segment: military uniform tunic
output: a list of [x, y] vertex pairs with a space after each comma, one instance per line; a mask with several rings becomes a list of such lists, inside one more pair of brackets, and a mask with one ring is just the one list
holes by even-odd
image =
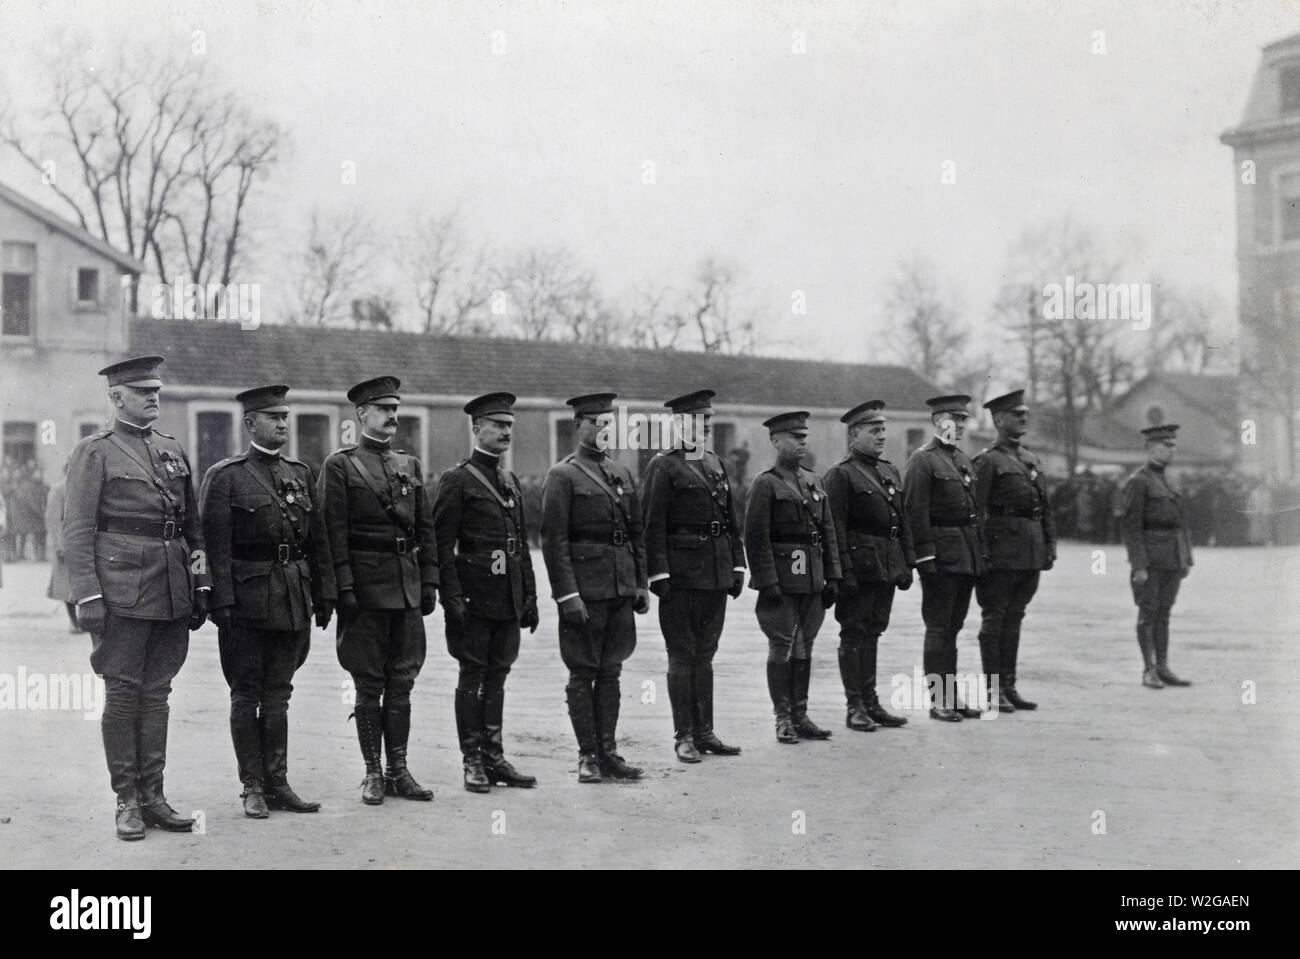
[[1131, 580], [1132, 592], [1138, 608], [1138, 631], [1140, 636], [1149, 631], [1161, 663], [1168, 644], [1169, 620], [1183, 578], [1193, 564], [1191, 543], [1184, 500], [1169, 484], [1163, 469], [1147, 464], [1137, 470], [1127, 481], [1124, 488], [1123, 536], [1129, 562], [1133, 571], [1144, 569], [1148, 572], [1147, 582], [1141, 586]]

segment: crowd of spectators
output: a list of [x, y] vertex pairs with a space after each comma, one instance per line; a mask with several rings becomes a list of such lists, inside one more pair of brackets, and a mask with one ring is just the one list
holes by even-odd
[[46, 538], [45, 507], [49, 488], [44, 482], [40, 468], [34, 459], [21, 459], [9, 454], [0, 465], [0, 495], [5, 503], [7, 523], [0, 539], [0, 557], [5, 563], [27, 559], [42, 561], [46, 560]]

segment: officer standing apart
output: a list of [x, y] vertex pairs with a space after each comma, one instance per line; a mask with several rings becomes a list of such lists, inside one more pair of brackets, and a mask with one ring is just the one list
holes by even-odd
[[[390, 448], [398, 423], [400, 381], [394, 376], [381, 376], [355, 385], [347, 394], [361, 426], [360, 442], [329, 455], [322, 468], [319, 496], [338, 593], [337, 652], [340, 664], [352, 675], [356, 693], [355, 715], [360, 746], [366, 768], [361, 797], [365, 804], [381, 804], [386, 793], [414, 800], [432, 800], [433, 792], [420, 786], [405, 765], [411, 714], [410, 693], [426, 656], [424, 617], [435, 610], [438, 567], [432, 519], [418, 458]], [[381, 743], [389, 761], [386, 776], [381, 766]]]
[[850, 454], [827, 471], [824, 480], [834, 524], [843, 575], [834, 614], [840, 625], [839, 665], [847, 703], [846, 727], [859, 731], [872, 731], [879, 726], [897, 727], [907, 724], [907, 718], [887, 712], [879, 701], [876, 688], [878, 638], [888, 627], [895, 589], [910, 589], [913, 579], [911, 568], [915, 561], [909, 529], [905, 521], [902, 482], [895, 465], [883, 458], [887, 431], [884, 401], [873, 399], [850, 410], [840, 418], [847, 426]]
[[[978, 517], [974, 467], [968, 456], [957, 446], [964, 436], [971, 398], [966, 395], [949, 395], [928, 399], [935, 436], [913, 454], [905, 469], [904, 500], [922, 586], [922, 612], [925, 628], [923, 667], [931, 687], [930, 718], [957, 723], [963, 718], [978, 718], [980, 710], [966, 706], [956, 694], [957, 638], [967, 614], [975, 580], [984, 574], [984, 554]], [[936, 683], [942, 684], [942, 693], [933, 687]]]
[[1006, 712], [1037, 709], [1037, 704], [1023, 698], [1017, 690], [1017, 662], [1021, 625], [1027, 606], [1038, 589], [1040, 571], [1052, 569], [1056, 556], [1055, 529], [1046, 483], [1038, 458], [1020, 443], [1027, 429], [1030, 408], [1024, 401], [1024, 390], [1017, 390], [986, 402], [997, 431], [997, 441], [975, 457], [977, 497], [987, 551], [987, 574], [976, 583], [976, 596], [982, 612], [979, 642], [991, 709]]
[[1143, 686], [1155, 689], [1171, 686], [1190, 686], [1190, 682], [1179, 678], [1167, 665], [1170, 614], [1181, 584], [1193, 565], [1191, 543], [1183, 498], [1170, 487], [1165, 470], [1175, 453], [1178, 424], [1167, 424], [1144, 429], [1148, 461], [1127, 480], [1124, 489], [1123, 535], [1131, 570], [1131, 586], [1138, 609], [1137, 632], [1144, 663]]
[[92, 669], [104, 678], [106, 696], [101, 725], [111, 784], [117, 798], [116, 833], [123, 840], [143, 839], [146, 824], [177, 832], [190, 832], [194, 819], [180, 817], [167, 802], [163, 789], [171, 681], [184, 663], [188, 650], [188, 630], [198, 630], [206, 617], [210, 587], [202, 533], [188, 458], [176, 438], [151, 428], [160, 414], [160, 356], [133, 358], [102, 369], [117, 416], [111, 428], [82, 439], [72, 454], [64, 513], [63, 544], [72, 595], [81, 625], [93, 635]]
[[627, 764], [617, 751], [616, 729], [620, 703], [619, 679], [623, 662], [633, 653], [636, 640], [634, 613], [643, 615], [650, 608], [640, 504], [629, 469], [609, 457], [601, 441], [602, 428], [612, 418], [615, 393], [607, 392], [573, 397], [566, 402], [573, 407], [577, 450], [549, 469], [543, 489], [542, 549], [554, 598], [560, 611], [559, 639], [562, 658], [570, 673], [566, 690], [569, 713], [579, 748], [578, 782], [595, 783], [603, 778], [638, 779], [643, 771]]
[[460, 664], [458, 685], [455, 694], [455, 716], [463, 760], [465, 789], [474, 792], [489, 792], [492, 784], [531, 788], [537, 779], [519, 772], [504, 758], [502, 733], [505, 680], [519, 652], [521, 625], [534, 632], [538, 625], [537, 597], [518, 479], [502, 467], [501, 458], [511, 445], [516, 397], [506, 391], [477, 397], [463, 408], [470, 417], [475, 446], [469, 458], [442, 475], [433, 506], [448, 651]]
[[250, 440], [246, 451], [213, 465], [204, 477], [200, 500], [213, 584], [210, 618], [218, 627], [220, 660], [231, 693], [230, 728], [241, 783], [244, 815], [256, 819], [266, 819], [270, 808], [305, 813], [317, 812], [321, 804], [302, 800], [287, 781], [288, 709], [293, 676], [308, 656], [313, 607], [319, 627], [328, 625], [334, 600], [333, 576], [319, 519], [313, 507], [316, 480], [309, 466], [281, 452], [288, 439], [287, 385], [274, 385], [245, 390], [234, 397], [243, 406], [243, 426]]
[[807, 715], [813, 643], [825, 617], [825, 610], [836, 602], [841, 569], [835, 530], [824, 488], [815, 473], [800, 466], [807, 451], [807, 411], [784, 413], [765, 421], [777, 458], [776, 464], [753, 479], [746, 505], [744, 543], [751, 570], [750, 587], [759, 591], [755, 614], [768, 642], [767, 679], [774, 710], [777, 742], [796, 743], [801, 739], [828, 739], [832, 733], [815, 725]]
[[667, 684], [673, 716], [676, 756], [685, 763], [701, 762], [700, 754], [738, 755], [741, 748], [724, 744], [713, 730], [713, 663], [725, 619], [727, 596], [738, 597], [743, 589], [745, 566], [741, 532], [726, 471], [719, 457], [710, 449], [713, 390], [700, 390], [668, 401], [665, 405], [674, 414], [678, 444], [652, 458], [645, 475], [644, 518], [650, 590], [659, 597], [659, 619], [668, 654]]

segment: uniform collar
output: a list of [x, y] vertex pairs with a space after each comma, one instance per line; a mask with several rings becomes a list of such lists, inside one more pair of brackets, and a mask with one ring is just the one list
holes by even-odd
[[606, 460], [607, 456], [607, 451], [594, 447], [592, 447], [580, 442], [577, 447], [576, 451], [579, 456], [597, 462], [602, 462]]
[[485, 467], [490, 470], [495, 471], [500, 466], [500, 456], [492, 454], [476, 446], [470, 455], [470, 461], [479, 466]]
[[851, 456], [869, 465], [875, 466], [879, 462], [879, 457], [873, 453], [855, 450], [851, 450]]
[[151, 425], [140, 426], [118, 416], [115, 421], [117, 425], [121, 426], [130, 435], [141, 437], [150, 437], [153, 433], [153, 429]]
[[383, 451], [391, 450], [391, 439], [379, 439], [363, 432], [361, 438], [361, 446], [368, 449]]
[[281, 450], [272, 450], [261, 447], [255, 443], [250, 441], [250, 451], [262, 458], [273, 459], [279, 459], [281, 455]]

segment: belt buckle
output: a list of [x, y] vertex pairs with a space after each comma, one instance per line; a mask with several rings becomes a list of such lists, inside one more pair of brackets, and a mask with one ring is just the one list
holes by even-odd
[[508, 556], [515, 556], [518, 552], [518, 541], [513, 535], [506, 538], [506, 552]]
[[404, 555], [407, 551], [407, 542], [405, 537], [396, 537], [397, 555]]
[[291, 557], [290, 544], [285, 543], [281, 543], [277, 545], [277, 553], [276, 558], [279, 563], [286, 564], [290, 561]]
[[620, 529], [613, 529], [612, 538], [613, 545], [619, 546], [625, 544], [626, 540], [625, 530]]
[[716, 538], [722, 536], [722, 526], [721, 522], [717, 520], [714, 520], [709, 522], [709, 535]]
[[900, 534], [900, 530], [898, 526], [894, 525], [896, 526], [891, 526], [889, 533], [889, 539], [894, 540], [898, 539]]
[[165, 540], [170, 540], [174, 538], [176, 534], [176, 522], [173, 520], [166, 520], [163, 525], [162, 538]]

